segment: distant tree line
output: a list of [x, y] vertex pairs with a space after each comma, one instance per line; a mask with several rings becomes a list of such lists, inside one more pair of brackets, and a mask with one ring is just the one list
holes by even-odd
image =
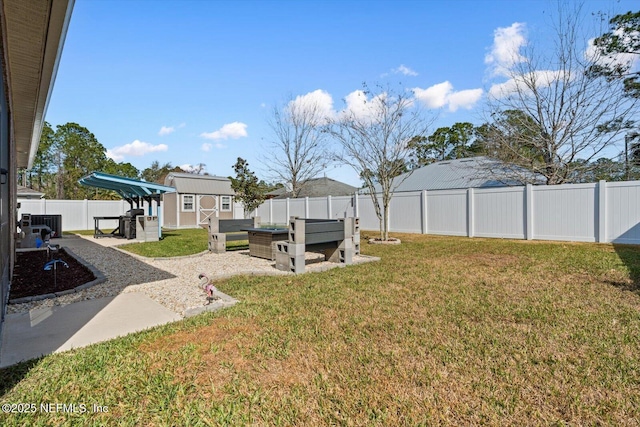
[[148, 168], [141, 171], [128, 162], [117, 162], [106, 156], [106, 149], [88, 129], [76, 123], [68, 123], [52, 128], [50, 124], [45, 122], [42, 132], [39, 146], [32, 169], [19, 172], [19, 184], [44, 193], [46, 198], [55, 199], [82, 199], [105, 200], [119, 199], [119, 195], [112, 191], [84, 186], [78, 183], [79, 179], [93, 172], [99, 172], [163, 184], [167, 174], [174, 172], [204, 173], [204, 163], [189, 171], [185, 171], [168, 163], [162, 164], [155, 160]]
[[[406, 162], [406, 171], [439, 161], [481, 156], [485, 156], [501, 160], [506, 163], [523, 165], [526, 170], [537, 172], [545, 166], [544, 154], [529, 142], [532, 138], [533, 126], [526, 126], [533, 121], [525, 113], [515, 110], [508, 110], [496, 116], [498, 122], [509, 122], [510, 135], [500, 135], [502, 123], [487, 123], [477, 126], [467, 122], [456, 123], [450, 127], [441, 127], [427, 137], [421, 136], [413, 138], [414, 155]], [[577, 183], [594, 182], [599, 180], [614, 181], [635, 180], [640, 179], [640, 145], [635, 135], [628, 148], [627, 157], [624, 151], [615, 154], [611, 157], [604, 157], [588, 160], [577, 158], [564, 164], [563, 175], [556, 183]], [[495, 141], [510, 141], [509, 147]]]

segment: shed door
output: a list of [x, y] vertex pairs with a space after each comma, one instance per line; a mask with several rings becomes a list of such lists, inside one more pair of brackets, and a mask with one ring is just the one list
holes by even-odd
[[218, 200], [218, 196], [208, 195], [198, 195], [198, 225], [204, 226], [208, 226], [208, 219], [211, 217], [219, 217]]

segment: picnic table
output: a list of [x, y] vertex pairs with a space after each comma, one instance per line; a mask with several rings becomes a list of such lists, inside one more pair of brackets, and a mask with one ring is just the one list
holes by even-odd
[[[120, 216], [103, 216], [101, 217], [94, 217], [94, 238], [105, 237], [118, 237], [122, 236], [122, 232], [120, 229]], [[101, 230], [100, 225], [100, 221], [108, 221], [118, 220], [118, 226], [110, 232], [106, 233]]]

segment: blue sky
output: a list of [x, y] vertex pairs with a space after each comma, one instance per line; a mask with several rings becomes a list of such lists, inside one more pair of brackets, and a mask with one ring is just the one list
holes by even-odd
[[[115, 160], [129, 162], [142, 171], [155, 160], [177, 166], [205, 164], [208, 174], [230, 176], [237, 157], [245, 158], [262, 179], [267, 177], [266, 167], [260, 162], [272, 136], [266, 122], [272, 107], [294, 97], [320, 93], [335, 111], [344, 108], [343, 100], [365, 83], [402, 83], [436, 118], [432, 129], [465, 120], [481, 125], [483, 102], [492, 85], [504, 82], [497, 70], [504, 52], [525, 45], [529, 39], [543, 40], [551, 36], [548, 17], [554, 3], [545, 1], [428, 1], [262, 1], [76, 0], [46, 120], [54, 126], [73, 121], [91, 130]], [[639, 9], [636, 1], [591, 1], [586, 1], [585, 10], [623, 12]], [[326, 176], [358, 186], [361, 180], [347, 167], [329, 167]]]

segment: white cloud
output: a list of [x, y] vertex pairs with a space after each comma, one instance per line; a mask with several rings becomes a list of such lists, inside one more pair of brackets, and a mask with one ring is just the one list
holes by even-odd
[[165, 144], [159, 144], [155, 145], [137, 140], [136, 140], [131, 143], [105, 151], [107, 156], [115, 161], [121, 161], [127, 156], [143, 156], [149, 153], [164, 151], [168, 151], [168, 146]]
[[203, 143], [201, 147], [201, 150], [207, 152], [211, 151], [211, 149], [215, 147], [215, 148], [220, 149], [227, 148], [227, 146], [223, 144], [219, 143], [214, 144], [208, 143]]
[[[619, 66], [634, 68], [640, 63], [640, 58], [637, 54], [631, 53], [623, 53], [603, 54], [601, 50], [593, 44], [595, 39], [590, 39], [584, 56], [587, 59], [594, 62], [599, 65], [612, 67]], [[625, 34], [620, 29], [613, 33], [622, 38], [621, 43], [631, 43], [630, 36]], [[638, 37], [636, 33], [635, 37]]]
[[481, 97], [483, 93], [483, 89], [470, 89], [468, 90], [464, 90], [452, 93], [448, 98], [449, 110], [453, 112], [457, 111], [459, 108], [470, 109], [478, 102]]
[[471, 89], [459, 91], [454, 91], [453, 85], [448, 80], [434, 85], [426, 89], [418, 88], [413, 88], [415, 98], [424, 104], [429, 108], [436, 109], [448, 106], [449, 111], [454, 112], [460, 108], [471, 109], [478, 101], [481, 97], [483, 93], [483, 89]]
[[508, 71], [517, 63], [523, 62], [527, 59], [520, 54], [520, 49], [528, 43], [525, 36], [526, 24], [515, 22], [511, 26], [497, 28], [494, 32], [494, 41], [490, 52], [485, 57], [485, 64], [489, 65], [490, 75], [495, 76], [501, 75], [504, 76], [508, 75]]
[[175, 131], [175, 127], [172, 127], [162, 126], [159, 132], [158, 133], [159, 136], [164, 136], [172, 133]]
[[539, 70], [527, 74], [519, 75], [502, 83], [493, 84], [489, 90], [489, 95], [494, 98], [503, 98], [517, 92], [525, 94], [531, 91], [530, 87], [542, 88], [549, 87], [555, 82], [562, 79], [569, 81], [574, 77], [569, 74], [565, 74], [561, 71], [545, 70]]
[[162, 136], [168, 135], [176, 131], [176, 129], [185, 127], [186, 125], [185, 123], [181, 123], [178, 127], [172, 126], [162, 126], [159, 131], [157, 135]]
[[340, 114], [342, 115], [351, 114], [357, 118], [366, 119], [374, 116], [379, 109], [381, 101], [387, 99], [387, 93], [381, 93], [370, 99], [369, 99], [364, 91], [360, 90], [355, 90], [347, 95], [344, 100], [346, 105], [344, 110]]
[[186, 172], [191, 173], [193, 173], [202, 174], [206, 172], [206, 165], [202, 164], [199, 165], [183, 164], [179, 166], [179, 168]]
[[207, 133], [207, 132], [202, 133], [200, 136], [206, 139], [216, 140], [237, 139], [249, 136], [246, 130], [247, 126], [246, 124], [239, 122], [233, 122], [224, 125], [219, 129], [215, 131]]
[[335, 114], [333, 107], [333, 100], [331, 95], [327, 92], [321, 89], [317, 89], [304, 95], [299, 95], [289, 103], [288, 108], [291, 109], [303, 109], [307, 111], [312, 111], [314, 108], [318, 114], [318, 118], [322, 119], [325, 118], [332, 118]]
[[406, 76], [418, 76], [418, 73], [410, 68], [405, 66], [406, 65], [401, 64], [398, 68], [391, 70], [395, 74], [402, 74]]
[[434, 85], [426, 89], [416, 88], [413, 89], [414, 95], [417, 99], [424, 103], [429, 108], [439, 108], [445, 105], [449, 96], [453, 90], [453, 85], [448, 81], [447, 81]]

